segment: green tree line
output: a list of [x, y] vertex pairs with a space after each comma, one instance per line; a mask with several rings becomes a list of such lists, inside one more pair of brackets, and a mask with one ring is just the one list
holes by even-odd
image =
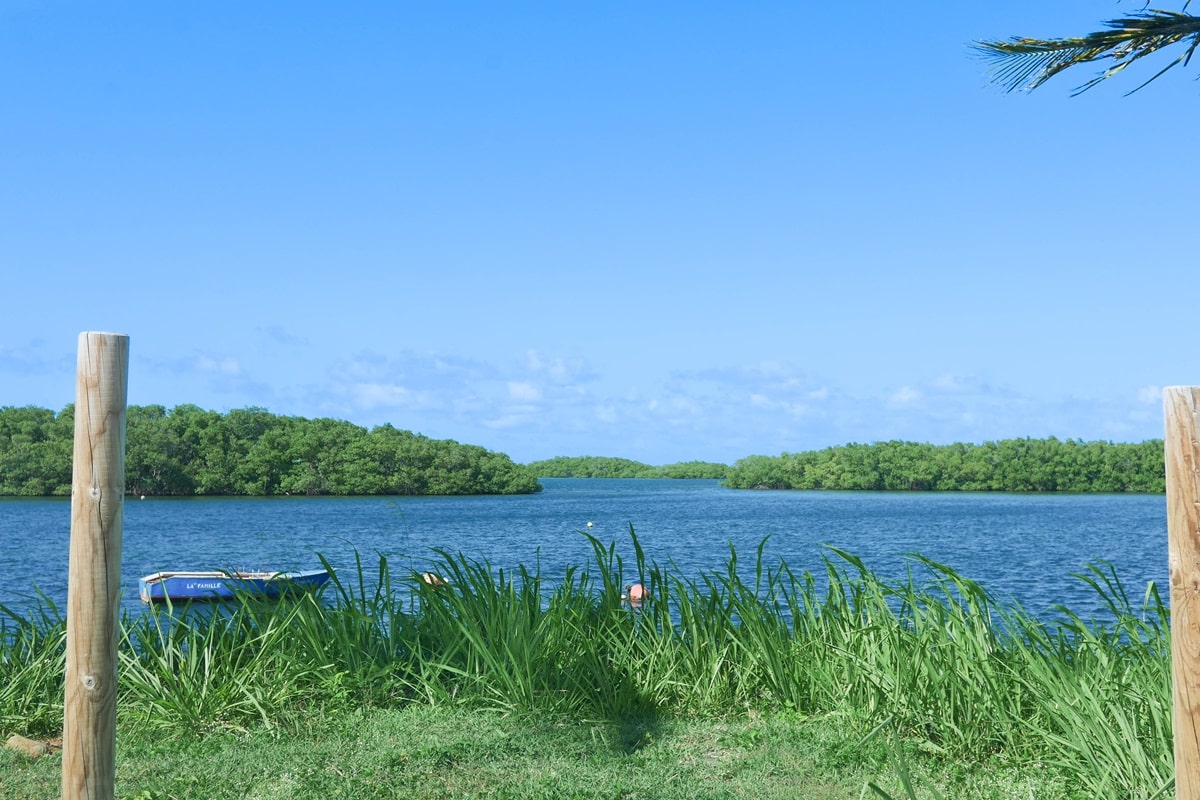
[[[533, 471], [513, 462], [507, 455], [449, 440], [436, 440], [388, 425], [367, 429], [346, 421], [323, 418], [313, 419], [275, 415], [262, 408], [237, 409], [224, 414], [185, 404], [168, 410], [160, 405], [128, 407], [126, 430], [126, 492], [146, 496], [409, 495], [510, 494], [538, 492], [541, 488]], [[0, 496], [70, 495], [75, 407], [68, 406], [58, 414], [46, 409], [31, 407], [0, 407]]]
[[731, 467], [724, 464], [699, 461], [689, 461], [660, 466], [653, 466], [625, 458], [587, 456], [577, 457], [566, 456], [531, 462], [528, 466], [538, 477], [557, 478], [687, 478], [721, 479], [725, 477]]
[[897, 491], [949, 491], [1155, 493], [1165, 492], [1165, 475], [1162, 439], [1136, 443], [1049, 439], [1010, 439], [976, 444], [937, 445], [898, 441], [847, 445], [800, 453], [784, 453], [779, 456], [751, 456], [735, 463], [725, 481], [732, 488]]

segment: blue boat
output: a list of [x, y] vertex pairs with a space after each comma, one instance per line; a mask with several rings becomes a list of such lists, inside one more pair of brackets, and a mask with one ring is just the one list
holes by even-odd
[[295, 572], [239, 571], [161, 571], [139, 578], [139, 595], [143, 602], [150, 603], [168, 600], [197, 601], [229, 600], [241, 596], [255, 596], [276, 597], [283, 592], [315, 589], [324, 584], [331, 577], [326, 569]]

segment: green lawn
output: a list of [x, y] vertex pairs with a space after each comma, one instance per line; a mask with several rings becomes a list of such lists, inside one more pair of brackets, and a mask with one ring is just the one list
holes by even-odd
[[[258, 727], [245, 734], [215, 733], [172, 736], [143, 732], [128, 723], [118, 733], [116, 797], [140, 800], [330, 798], [684, 798], [812, 799], [880, 797], [866, 786], [871, 780], [896, 798], [904, 797], [887, 742], [877, 737], [863, 744], [864, 727], [850, 719], [833, 717], [805, 719], [792, 715], [719, 719], [630, 719], [622, 721], [589, 721], [462, 710], [450, 707], [411, 706], [402, 710], [373, 710], [364, 714], [343, 714], [298, 733]], [[957, 765], [917, 755], [909, 765], [919, 780], [931, 780], [945, 798], [1052, 800], [1077, 797], [1054, 772], [1034, 764]], [[4, 750], [0, 756], [0, 796], [12, 800], [60, 797], [61, 757], [55, 754], [35, 760]], [[917, 797], [937, 796], [919, 783]]]

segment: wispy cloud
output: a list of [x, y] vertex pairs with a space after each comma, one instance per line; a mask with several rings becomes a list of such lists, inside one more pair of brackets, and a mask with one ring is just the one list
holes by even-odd
[[281, 325], [276, 324], [262, 327], [257, 329], [265, 338], [273, 343], [290, 347], [301, 347], [309, 344], [309, 340], [305, 337], [293, 333], [285, 328]]
[[58, 353], [48, 353], [43, 342], [35, 341], [25, 345], [16, 346], [0, 343], [0, 370], [18, 375], [43, 375], [74, 369], [74, 361], [71, 351], [64, 350]]
[[560, 357], [547, 357], [534, 350], [530, 350], [526, 352], [525, 366], [529, 374], [533, 376], [538, 376], [547, 381], [559, 385], [572, 385], [591, 382], [596, 376], [581, 359], [571, 359]]
[[524, 402], [537, 401], [542, 398], [542, 392], [538, 387], [527, 381], [508, 381], [509, 396], [514, 400]]
[[214, 357], [206, 355], [202, 355], [195, 358], [193, 362], [194, 369], [200, 373], [214, 374], [227, 377], [237, 377], [242, 375], [242, 368], [237, 359], [230, 357]]
[[923, 393], [919, 390], [909, 386], [904, 386], [892, 393], [888, 400], [888, 405], [892, 407], [912, 407], [919, 403], [924, 397]]
[[[491, 430], [536, 426], [548, 410], [577, 404], [586, 393], [580, 382], [588, 379], [590, 373], [584, 364], [563, 358], [546, 358], [531, 350], [524, 358], [503, 365], [442, 354], [405, 351], [393, 354], [363, 353], [332, 366], [328, 394], [332, 409], [352, 417], [367, 417], [377, 422], [388, 415], [407, 417], [397, 423], [415, 429], [424, 424], [441, 432], [455, 427], [465, 431], [478, 425]], [[465, 434], [454, 434], [454, 438], [465, 438]]]
[[372, 411], [381, 409], [390, 410], [403, 410], [426, 409], [438, 407], [432, 393], [411, 389], [402, 385], [373, 383], [354, 383], [345, 388], [356, 408]]
[[[241, 359], [222, 353], [197, 353], [176, 358], [148, 358], [137, 356], [134, 350], [130, 370], [131, 402], [161, 403], [167, 405], [194, 403], [219, 409], [252, 405], [269, 407], [279, 398], [274, 382], [262, 378], [246, 367]], [[141, 387], [142, 396], [139, 400], [132, 394], [135, 386]]]

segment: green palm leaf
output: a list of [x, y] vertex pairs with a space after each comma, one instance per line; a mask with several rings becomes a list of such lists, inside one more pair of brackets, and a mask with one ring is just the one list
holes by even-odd
[[1113, 62], [1095, 77], [1076, 89], [1073, 94], [1078, 94], [1117, 74], [1138, 60], [1171, 46], [1183, 43], [1188, 45], [1183, 53], [1133, 90], [1138, 90], [1178, 64], [1187, 64], [1200, 43], [1200, 18], [1186, 13], [1153, 9], [1149, 9], [1104, 23], [1107, 29], [1076, 38], [1046, 39], [1015, 37], [1002, 42], [984, 41], [974, 43], [974, 48], [993, 63], [993, 80], [1010, 90], [1033, 90], [1064, 70], [1080, 64], [1108, 60]]

